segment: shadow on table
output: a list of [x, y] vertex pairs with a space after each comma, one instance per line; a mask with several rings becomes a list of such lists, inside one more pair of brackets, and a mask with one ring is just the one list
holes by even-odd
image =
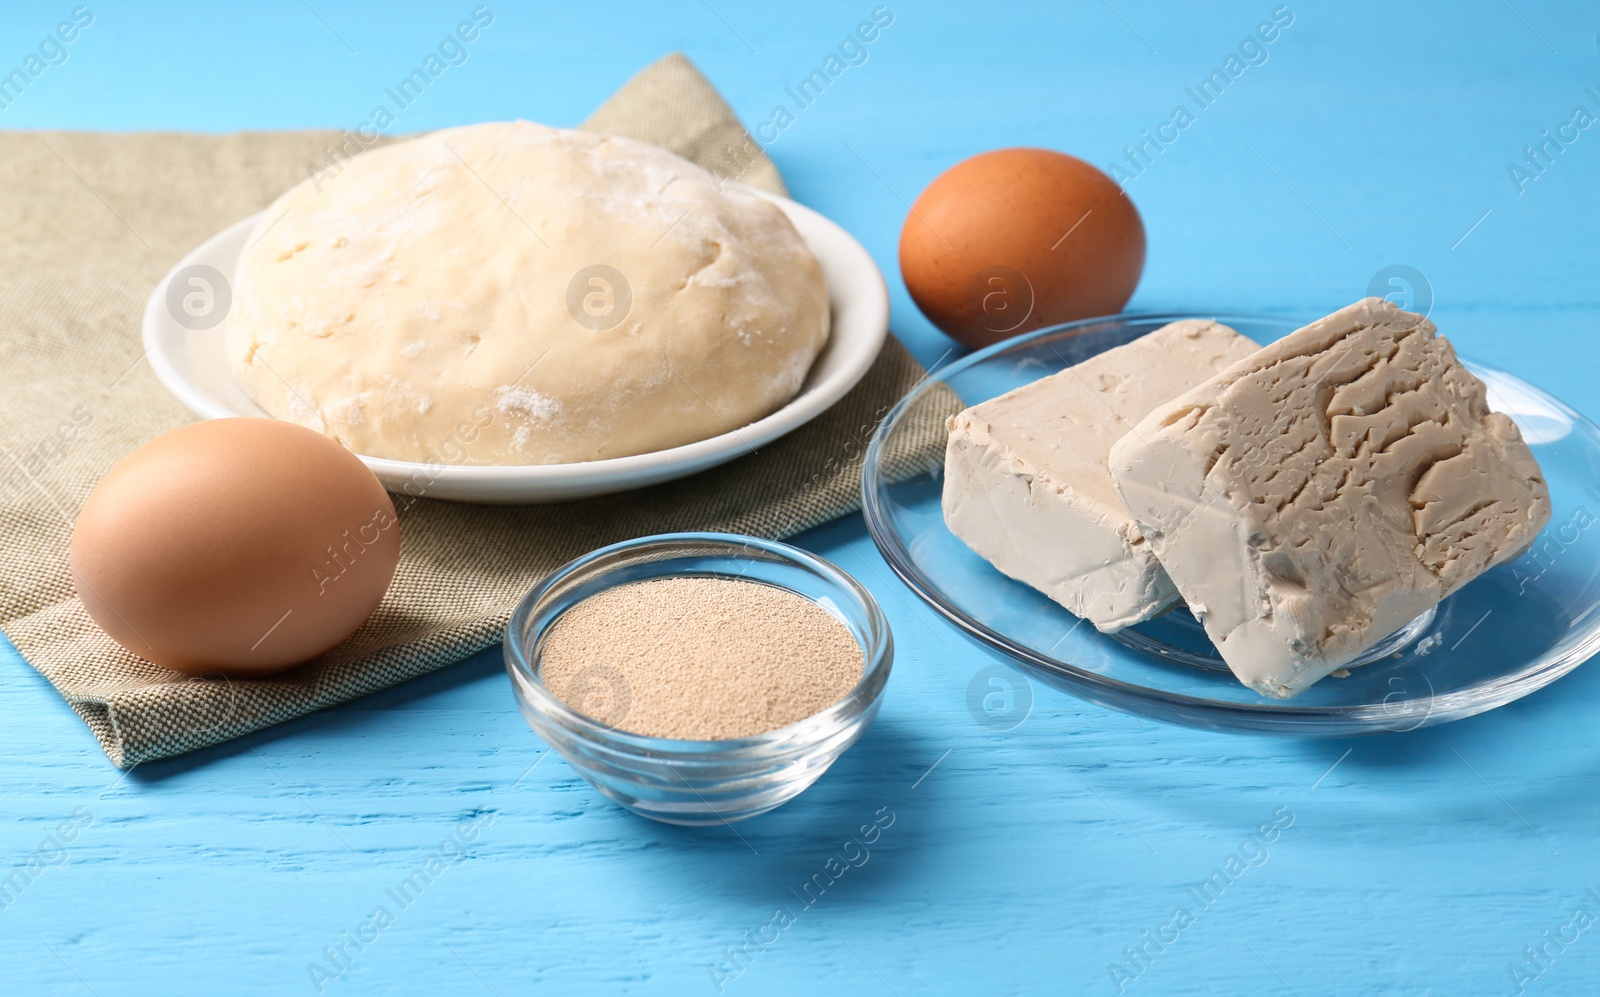
[[[647, 837], [651, 847], [677, 852], [683, 861], [659, 862], [659, 875], [683, 880], [668, 887], [669, 892], [722, 895], [743, 903], [790, 903], [793, 911], [817, 902], [840, 907], [869, 902], [875, 890], [899, 878], [921, 876], [930, 849], [922, 847], [938, 825], [925, 817], [941, 805], [941, 780], [919, 781], [944, 751], [891, 715], [880, 715], [855, 746], [844, 753], [812, 787], [773, 812], [733, 825], [692, 828], [661, 824], [627, 812], [581, 781], [560, 758], [550, 760], [545, 778], [564, 780], [584, 798], [578, 808], [596, 841], [622, 837]], [[420, 700], [455, 696], [467, 685], [505, 680], [498, 646], [440, 671], [345, 704], [172, 759], [144, 763], [129, 773], [129, 782], [152, 784], [313, 733], [329, 740], [362, 736], [371, 728], [383, 727], [382, 736], [391, 736], [395, 713]], [[503, 700], [509, 715], [533, 748], [537, 743], [517, 715], [508, 689]], [[543, 802], [569, 808], [573, 803], [557, 794]]]
[[[1401, 780], [1419, 787], [1435, 786], [1430, 805], [1432, 818], [1448, 821], [1479, 821], [1504, 806], [1523, 824], [1565, 826], [1578, 816], [1573, 808], [1586, 806], [1575, 791], [1590, 784], [1600, 767], [1600, 743], [1593, 738], [1590, 718], [1600, 698], [1600, 665], [1588, 662], [1547, 687], [1500, 708], [1467, 719], [1414, 731], [1332, 741], [1292, 741], [1294, 750], [1310, 758], [1335, 760], [1349, 752], [1322, 788], [1338, 782], [1370, 785]], [[1340, 802], [1349, 820], [1356, 823], [1381, 811], [1399, 812], [1410, 805], [1393, 794], [1361, 792], [1359, 788]]]
[[[724, 827], [689, 828], [655, 823], [631, 814], [626, 817], [663, 846], [699, 860], [659, 863], [660, 876], [681, 878], [682, 896], [713, 896], [737, 903], [782, 906], [796, 916], [811, 906], [848, 907], [870, 904], [896, 881], [918, 879], [934, 856], [928, 844], [938, 825], [924, 818], [939, 806], [941, 782], [933, 779], [911, 788], [938, 753], [910, 728], [881, 716], [853, 748], [845, 753], [811, 788], [775, 811]], [[704, 862], [707, 852], [719, 853], [724, 861]]]
[[[1512, 703], [1466, 719], [1412, 731], [1387, 733], [1332, 741], [1294, 740], [1299, 749], [1322, 755], [1330, 744], [1338, 744], [1356, 749], [1347, 763], [1375, 770], [1414, 768], [1444, 760], [1458, 765], [1454, 752], [1468, 750], [1484, 757], [1537, 750], [1538, 742], [1548, 737], [1577, 734], [1589, 727], [1586, 718], [1593, 714], [1589, 704], [1600, 703], [1600, 665], [1586, 663], [1550, 685]], [[1362, 746], [1381, 749], [1362, 751]]]
[[[140, 763], [129, 775], [129, 780], [139, 783], [154, 783], [312, 731], [357, 732], [370, 725], [387, 722], [386, 715], [424, 698], [449, 694], [480, 681], [506, 681], [500, 648], [497, 644], [443, 669], [357, 699], [239, 737], [222, 744], [201, 749], [173, 758]], [[505, 702], [511, 703], [509, 687], [505, 694]]]

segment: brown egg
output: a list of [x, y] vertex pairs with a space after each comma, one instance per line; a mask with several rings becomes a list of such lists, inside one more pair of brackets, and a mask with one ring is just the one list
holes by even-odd
[[934, 325], [967, 346], [980, 347], [1041, 327], [1120, 311], [1131, 297], [1141, 275], [1146, 249], [1144, 227], [1131, 199], [1103, 172], [1074, 157], [1045, 149], [1013, 148], [982, 153], [955, 165], [933, 181], [912, 206], [901, 233], [899, 256], [903, 279], [915, 303]]
[[374, 475], [348, 450], [313, 430], [276, 420], [239, 418], [207, 421], [180, 427], [137, 448], [112, 469], [91, 492], [78, 517], [71, 543], [71, 569], [82, 601], [94, 621], [127, 650], [159, 665], [185, 673], [259, 677], [300, 664], [338, 645], [365, 621], [384, 596], [399, 560], [400, 532], [392, 501]]

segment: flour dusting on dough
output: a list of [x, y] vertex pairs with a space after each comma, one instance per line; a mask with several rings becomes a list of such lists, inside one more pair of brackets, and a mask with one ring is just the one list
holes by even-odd
[[552, 421], [561, 415], [561, 407], [556, 401], [531, 389], [512, 386], [503, 386], [495, 390], [495, 406], [499, 411], [510, 414], [521, 414], [543, 421]]
[[[333, 186], [303, 183], [281, 196], [259, 223], [241, 259], [225, 344], [232, 373], [266, 412], [332, 432], [359, 454], [424, 461], [467, 420], [480, 426], [466, 464], [553, 464], [651, 452], [709, 438], [762, 418], [788, 402], [829, 338], [828, 295], [820, 267], [783, 209], [740, 185], [724, 183], [700, 166], [645, 143], [517, 121], [464, 126], [371, 150], [345, 164]], [[574, 276], [596, 264], [612, 268], [628, 282], [625, 309], [610, 326], [595, 328], [575, 311]]]

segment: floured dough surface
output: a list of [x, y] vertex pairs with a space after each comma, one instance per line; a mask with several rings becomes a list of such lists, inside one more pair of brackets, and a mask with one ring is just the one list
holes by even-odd
[[781, 209], [664, 150], [644, 143], [518, 121], [449, 129], [359, 155], [335, 176], [302, 183], [277, 199], [251, 233], [239, 265], [226, 345], [229, 368], [268, 414], [321, 431], [361, 454], [405, 460], [488, 465], [526, 465], [587, 461], [663, 450], [736, 430], [780, 408], [797, 393], [829, 334], [828, 294], [819, 265]]

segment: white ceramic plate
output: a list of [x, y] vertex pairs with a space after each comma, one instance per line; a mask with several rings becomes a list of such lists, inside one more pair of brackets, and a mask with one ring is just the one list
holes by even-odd
[[[358, 455], [391, 491], [419, 491], [427, 497], [486, 503], [536, 503], [560, 501], [627, 490], [686, 476], [743, 456], [817, 417], [858, 383], [880, 351], [887, 334], [889, 305], [884, 279], [866, 250], [840, 226], [805, 206], [765, 192], [743, 188], [777, 205], [787, 214], [822, 266], [831, 299], [832, 334], [798, 395], [775, 413], [737, 430], [688, 445], [639, 455], [568, 464], [507, 466], [467, 466], [402, 461]], [[208, 266], [230, 281], [256, 215], [232, 225], [184, 257], [160, 282], [149, 299], [143, 321], [143, 340], [156, 376], [186, 407], [203, 418], [266, 416], [228, 372], [223, 349], [225, 320], [204, 329], [187, 326], [209, 324], [207, 319], [179, 321], [180, 308], [168, 307], [169, 288], [175, 276], [193, 266]], [[210, 307], [225, 309], [232, 292], [226, 287], [214, 288]], [[196, 310], [204, 311], [207, 302], [196, 299]], [[175, 294], [180, 300], [187, 289], [181, 286]]]

